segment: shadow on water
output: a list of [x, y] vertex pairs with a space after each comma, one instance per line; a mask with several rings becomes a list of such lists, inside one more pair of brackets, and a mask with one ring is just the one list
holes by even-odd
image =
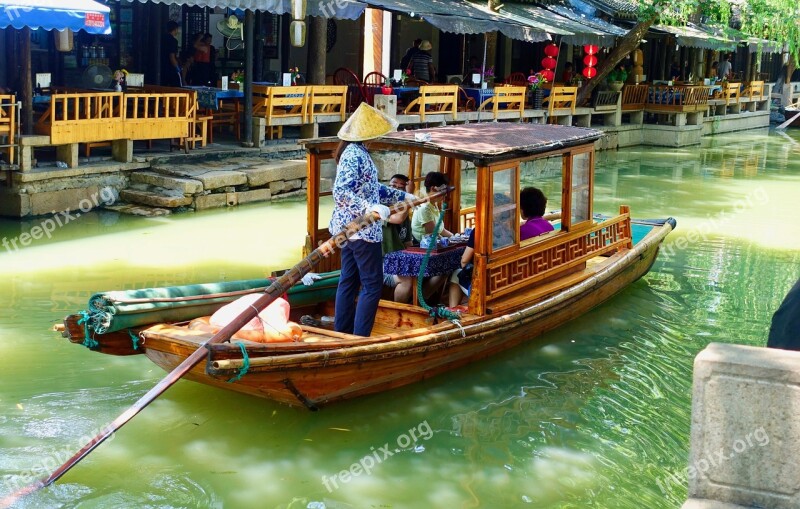
[[[761, 133], [715, 136], [707, 146], [676, 150], [638, 148], [598, 154], [597, 211], [610, 212], [624, 202], [640, 217], [678, 217], [677, 237], [688, 241], [658, 260], [648, 275], [593, 311], [519, 348], [414, 385], [336, 405], [313, 413], [182, 380], [50, 489], [32, 496], [22, 507], [323, 507], [404, 507], [673, 508], [685, 501], [693, 357], [711, 341], [763, 344], [771, 314], [798, 275], [800, 260], [795, 241], [769, 229], [774, 222], [789, 233], [800, 179], [800, 161], [780, 136]], [[289, 264], [299, 256], [304, 218], [302, 205], [275, 209], [246, 209], [168, 219], [156, 229], [124, 219], [85, 241], [64, 231], [60, 242], [36, 247], [29, 260], [91, 258], [82, 248], [104, 241], [110, 258], [59, 270], [19, 265], [0, 284], [0, 303], [7, 311], [0, 320], [0, 356], [11, 360], [0, 376], [0, 496], [34, 469], [47, 470], [81, 445], [81, 440], [115, 417], [165, 374], [145, 359], [104, 357], [67, 342], [47, 330], [51, 323], [83, 306], [92, 290], [127, 286], [149, 286], [252, 277]], [[744, 208], [726, 225], [689, 242], [689, 231], [701, 232], [703, 221], [735, 206], [760, 185], [768, 195], [769, 217]], [[170, 250], [138, 245], [135, 257], [125, 255], [126, 244], [169, 243]], [[532, 183], [555, 187], [554, 178], [543, 171]], [[211, 230], [219, 240], [201, 245], [190, 243]], [[232, 249], [234, 236], [248, 238], [248, 249]], [[274, 228], [285, 234], [262, 238], [258, 233]], [[192, 248], [173, 251], [181, 242]], [[0, 264], [10, 256], [0, 252]]]

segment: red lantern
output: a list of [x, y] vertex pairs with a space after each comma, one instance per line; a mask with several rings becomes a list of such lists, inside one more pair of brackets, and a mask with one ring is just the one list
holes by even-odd
[[553, 44], [548, 44], [550, 45], [545, 46], [544, 51], [545, 55], [549, 57], [555, 57], [559, 54], [559, 49], [557, 45]]
[[541, 71], [541, 74], [544, 79], [548, 82], [553, 82], [555, 77], [554, 71], [547, 69]]
[[556, 60], [549, 56], [544, 58], [543, 58], [541, 62], [542, 67], [546, 69], [554, 69], [556, 66]]
[[585, 78], [590, 79], [596, 76], [597, 72], [597, 69], [593, 67], [586, 67], [582, 69], [582, 74]]
[[598, 53], [598, 49], [599, 49], [597, 45], [584, 45], [584, 51], [586, 54], [593, 55], [597, 53]]
[[596, 66], [598, 60], [596, 56], [592, 55], [587, 55], [583, 58], [583, 62], [585, 66], [592, 67]]

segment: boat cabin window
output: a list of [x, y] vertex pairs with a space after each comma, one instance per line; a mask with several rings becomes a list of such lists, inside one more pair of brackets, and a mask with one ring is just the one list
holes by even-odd
[[336, 174], [336, 161], [333, 159], [322, 159], [320, 163], [319, 194], [317, 228], [323, 229], [327, 229], [333, 212], [334, 204], [332, 193], [332, 189]]
[[563, 187], [562, 194], [562, 211], [569, 211], [569, 215], [562, 215], [563, 230], [572, 231], [577, 227], [591, 224], [593, 209], [592, 211], [593, 151], [589, 150], [578, 150], [566, 155]]
[[591, 219], [590, 186], [590, 161], [591, 155], [587, 152], [574, 154], [572, 158], [572, 171], [571, 194], [570, 198], [571, 204], [570, 210], [571, 224], [574, 225]]
[[496, 251], [516, 244], [518, 239], [519, 225], [518, 203], [519, 199], [518, 180], [519, 164], [514, 166], [496, 170], [492, 172], [492, 219], [491, 223], [492, 235], [492, 251]]

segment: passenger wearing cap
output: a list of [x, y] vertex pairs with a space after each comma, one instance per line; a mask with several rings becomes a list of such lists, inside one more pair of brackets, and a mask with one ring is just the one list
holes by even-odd
[[[405, 200], [415, 200], [414, 195], [379, 184], [377, 168], [362, 142], [385, 135], [397, 128], [397, 121], [363, 102], [351, 117], [347, 120], [338, 133], [341, 140], [336, 152], [337, 170], [333, 187], [334, 209], [329, 228], [332, 235], [344, 230], [347, 224], [371, 211], [378, 213], [384, 222], [389, 218], [389, 205]], [[336, 296], [334, 327], [336, 331], [364, 336], [370, 336], [381, 295], [383, 280], [382, 245], [382, 222], [375, 221], [350, 237], [341, 250], [341, 272]]]

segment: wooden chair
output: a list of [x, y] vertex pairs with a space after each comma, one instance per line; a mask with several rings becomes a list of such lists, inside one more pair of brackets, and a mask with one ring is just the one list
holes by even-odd
[[547, 114], [548, 119], [551, 120], [560, 115], [574, 115], [577, 104], [577, 93], [578, 87], [553, 86], [550, 95], [543, 100], [543, 104], [548, 103]]
[[429, 85], [429, 83], [423, 80], [413, 77], [408, 77], [405, 82], [405, 86], [422, 86]]
[[511, 111], [518, 110], [521, 119], [523, 117], [524, 111], [526, 88], [525, 86], [510, 86], [499, 86], [494, 88], [494, 95], [483, 102], [477, 110], [484, 111], [490, 107], [496, 120], [503, 105], [505, 111]]
[[13, 145], [5, 148], [8, 158], [8, 163], [12, 165], [14, 161], [15, 149], [14, 145], [16, 140], [17, 122], [16, 100], [15, 95], [0, 95], [0, 137], [5, 137], [7, 145]]
[[764, 86], [764, 81], [752, 81], [746, 85], [744, 90], [741, 93], [741, 97], [749, 99], [751, 101], [756, 101], [765, 99], [763, 90]]
[[367, 103], [374, 106], [374, 98], [376, 91], [379, 87], [385, 86], [388, 78], [380, 72], [374, 71], [366, 75], [362, 83], [364, 92], [365, 100]]
[[504, 84], [508, 85], [519, 86], [525, 86], [528, 84], [527, 77], [524, 73], [520, 72], [514, 72], [505, 78]]
[[465, 90], [460, 85], [458, 88], [458, 111], [475, 111], [477, 106], [475, 100], [467, 94]]
[[722, 97], [726, 102], [727, 105], [735, 105], [739, 103], [741, 95], [741, 83], [737, 82], [730, 82], [722, 85]]
[[350, 69], [342, 67], [335, 71], [333, 77], [335, 85], [344, 85], [348, 87], [347, 106], [348, 111], [354, 111], [360, 103], [366, 101], [365, 93], [363, 85], [357, 75]]
[[457, 119], [459, 86], [455, 85], [424, 85], [420, 87], [420, 93], [419, 97], [413, 100], [404, 110], [404, 114], [419, 114], [421, 123], [425, 121], [425, 115], [432, 113], [448, 113], [452, 114], [453, 121]]
[[307, 109], [308, 102], [306, 96], [308, 86], [281, 87], [253, 85], [252, 95], [253, 99], [253, 116], [266, 118], [267, 135], [270, 140], [276, 133], [278, 138], [282, 138], [282, 125], [302, 125], [307, 119]]
[[348, 87], [343, 85], [339, 86], [321, 85], [311, 85], [307, 87], [307, 102], [306, 111], [308, 123], [313, 123], [319, 120], [319, 116], [331, 116], [338, 117], [338, 120], [343, 122], [346, 120], [347, 108], [347, 95]]

